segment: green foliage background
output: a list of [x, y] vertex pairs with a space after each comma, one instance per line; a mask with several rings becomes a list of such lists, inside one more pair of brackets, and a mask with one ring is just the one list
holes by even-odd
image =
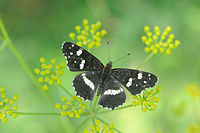
[[[112, 67], [122, 67], [135, 68], [147, 55], [144, 51], [144, 45], [140, 38], [144, 33], [143, 29], [144, 25], [149, 25], [152, 29], [156, 24], [163, 29], [168, 25], [172, 25], [172, 31], [181, 42], [181, 46], [172, 51], [172, 55], [166, 55], [160, 54], [153, 57], [142, 69], [156, 74], [159, 78], [159, 85], [162, 85], [163, 89], [160, 94], [161, 100], [156, 111], [152, 112], [142, 112], [139, 108], [134, 108], [101, 115], [102, 118], [114, 124], [119, 129], [126, 133], [136, 132], [137, 133], [154, 133], [158, 131], [165, 133], [170, 133], [187, 132], [189, 125], [200, 121], [200, 107], [199, 100], [194, 100], [189, 96], [185, 90], [186, 86], [191, 83], [196, 83], [200, 85], [200, 56], [199, 52], [200, 46], [200, 1], [196, 0], [147, 0], [120, 0], [116, 1], [112, 0], [23, 0], [0, 0], [0, 15], [7, 29], [12, 41], [32, 69], [40, 65], [39, 60], [42, 56], [49, 60], [54, 57], [60, 62], [65, 60], [61, 52], [61, 45], [63, 41], [69, 41], [68, 33], [75, 31], [74, 28], [77, 24], [81, 24], [83, 19], [87, 18], [91, 24], [99, 19], [102, 23], [102, 27], [107, 30], [108, 34], [104, 39], [100, 47], [91, 52], [105, 64], [107, 62], [107, 50], [106, 41], [110, 40], [111, 61], [131, 51], [132, 55], [117, 63]], [[50, 105], [45, 102], [43, 95], [34, 85], [25, 72], [8, 47], [0, 54], [0, 85], [5, 87], [7, 91], [7, 95], [12, 95], [16, 93], [19, 95], [18, 106], [19, 104], [19, 111], [36, 112], [54, 112], [54, 104]], [[77, 127], [79, 123], [71, 118], [70, 122], [55, 116], [20, 116], [16, 119], [10, 120], [6, 124], [0, 123], [0, 133], [12, 133], [17, 132], [24, 133], [31, 132], [44, 133], [69, 132]], [[73, 92], [71, 82], [73, 78], [77, 73], [73, 73], [66, 70], [62, 80], [64, 86]], [[59, 88], [55, 86], [48, 91], [55, 101], [59, 101], [64, 92]], [[174, 112], [174, 108], [182, 110], [178, 114]], [[131, 97], [128, 97], [127, 102], [131, 102]], [[183, 104], [184, 108], [178, 107]]]

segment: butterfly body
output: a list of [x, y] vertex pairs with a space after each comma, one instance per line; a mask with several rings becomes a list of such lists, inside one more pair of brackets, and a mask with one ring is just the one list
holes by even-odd
[[110, 75], [112, 67], [112, 62], [111, 62], [107, 63], [107, 64], [103, 69], [101, 76], [99, 87], [98, 91], [97, 92], [97, 96], [99, 96], [102, 92], [104, 88], [105, 84], [105, 82]]
[[94, 56], [84, 49], [73, 43], [69, 42], [64, 42], [62, 46], [62, 51], [65, 57], [70, 71], [85, 71], [75, 77], [72, 83], [74, 88], [76, 92], [76, 95], [81, 97], [85, 100], [89, 100], [92, 101], [97, 90], [97, 96], [99, 96], [99, 100], [98, 104], [104, 107], [114, 109], [119, 106], [125, 103], [126, 97], [124, 90], [122, 87], [122, 84], [131, 94], [135, 95], [139, 93], [148, 88], [152, 87], [156, 84], [158, 80], [156, 76], [150, 73], [138, 70], [123, 68], [118, 68], [112, 69], [112, 62], [107, 63], [105, 67], [95, 56]]

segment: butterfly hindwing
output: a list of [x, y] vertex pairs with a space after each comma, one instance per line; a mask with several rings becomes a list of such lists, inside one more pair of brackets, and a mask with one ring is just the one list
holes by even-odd
[[76, 95], [81, 97], [85, 100], [93, 100], [94, 95], [98, 86], [100, 81], [101, 71], [87, 71], [89, 72], [85, 72], [78, 75], [74, 78], [73, 82], [73, 86], [76, 92]]
[[64, 42], [62, 45], [62, 50], [67, 62], [67, 65], [70, 71], [95, 71], [102, 70], [104, 66], [97, 58], [88, 52], [84, 49], [73, 43], [69, 42]]
[[154, 86], [157, 82], [158, 81], [157, 77], [153, 74], [146, 72], [138, 70], [130, 69], [120, 68], [116, 68], [118, 69], [112, 69], [112, 73], [115, 78], [125, 87], [126, 87], [131, 94], [135, 95], [148, 88], [150, 88]]
[[111, 74], [105, 82], [105, 84], [104, 89], [100, 96], [98, 104], [104, 107], [105, 107], [109, 108], [114, 109], [119, 106], [123, 104], [124, 102], [125, 104], [126, 97], [125, 93], [122, 87], [119, 82], [120, 81], [117, 81]]

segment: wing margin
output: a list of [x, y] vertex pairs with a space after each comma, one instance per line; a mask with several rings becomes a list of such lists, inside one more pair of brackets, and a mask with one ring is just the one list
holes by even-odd
[[71, 42], [63, 42], [62, 47], [62, 51], [64, 56], [65, 56], [68, 68], [71, 71], [98, 71], [103, 69], [104, 65], [94, 56], [86, 50]]

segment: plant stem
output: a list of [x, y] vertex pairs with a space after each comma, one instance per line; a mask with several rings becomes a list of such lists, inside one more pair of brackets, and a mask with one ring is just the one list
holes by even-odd
[[147, 61], [149, 61], [154, 54], [153, 53], [152, 51], [143, 61], [143, 62], [140, 63], [136, 69], [140, 69], [143, 65], [147, 63]]
[[88, 112], [86, 112], [82, 114], [81, 117], [85, 117], [90, 115], [90, 113]]
[[[93, 118], [92, 116], [92, 120], [94, 127], [95, 125], [94, 116]], [[95, 127], [95, 130], [97, 133], [96, 129]]]
[[60, 113], [32, 113], [28, 112], [30, 113], [26, 112], [14, 112], [20, 115], [39, 115], [37, 116], [46, 115], [53, 115], [51, 116], [55, 115], [58, 116], [56, 115], [60, 115]]
[[1, 44], [0, 49], [0, 53], [6, 48], [7, 44], [6, 42], [3, 42], [3, 44]]
[[5, 40], [0, 34], [0, 40], [5, 41]]
[[92, 111], [95, 111], [98, 100], [98, 97], [95, 92], [94, 103], [92, 109]]
[[61, 85], [59, 85], [63, 90], [63, 92], [64, 90], [66, 94], [67, 93], [71, 98], [72, 95], [68, 90]]
[[33, 73], [24, 60], [13, 44], [10, 39], [8, 34], [5, 28], [1, 19], [0, 20], [0, 28], [4, 37], [5, 40], [7, 44], [10, 48], [11, 50], [14, 54], [22, 66], [28, 74], [28, 75], [32, 80], [35, 85], [39, 88], [41, 88], [40, 83], [39, 85], [36, 79], [33, 74]]
[[89, 118], [90, 117], [86, 118], [83, 122], [82, 121], [79, 127], [77, 128], [76, 129], [74, 133], [78, 133], [81, 127], [83, 126], [88, 122]]
[[102, 109], [102, 107], [98, 106], [97, 107], [94, 112], [96, 112]]
[[[97, 119], [103, 123], [109, 126], [109, 123], [105, 122], [105, 121], [98, 117], [95, 118]], [[119, 133], [123, 133], [121, 131], [115, 128], [112, 128]]]
[[98, 112], [96, 113], [98, 114], [102, 114], [106, 113], [120, 110], [132, 107], [134, 106], [131, 104], [130, 105], [124, 106], [117, 108], [114, 110], [109, 110]]

